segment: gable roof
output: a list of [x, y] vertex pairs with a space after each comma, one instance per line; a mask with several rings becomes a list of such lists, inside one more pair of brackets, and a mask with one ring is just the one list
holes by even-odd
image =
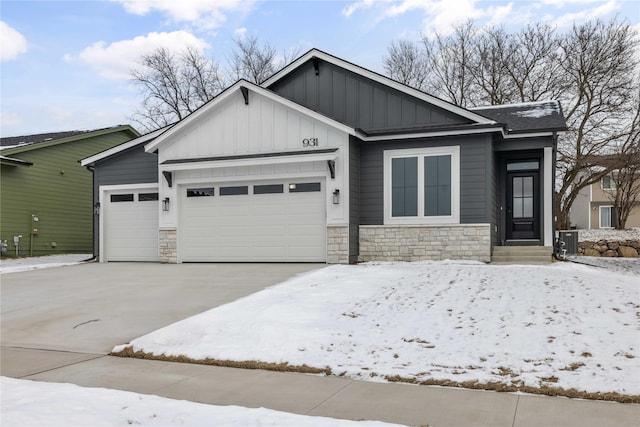
[[567, 130], [567, 126], [562, 111], [559, 101], [541, 101], [513, 104], [508, 104], [471, 108], [471, 110], [506, 126], [509, 133], [524, 133], [546, 131], [562, 131]]
[[309, 51], [283, 68], [260, 85], [267, 88], [284, 78], [304, 64], [316, 58], [322, 60], [389, 87], [458, 115], [480, 124], [496, 124], [493, 120], [484, 116], [436, 97], [401, 83], [382, 75], [314, 48]]
[[93, 130], [60, 132], [2, 138], [0, 150], [5, 154], [15, 154], [33, 150], [57, 145], [72, 142], [76, 142], [88, 138], [120, 132], [127, 132], [134, 138], [140, 135], [134, 128], [129, 125], [120, 125], [112, 127]]
[[145, 148], [146, 152], [156, 151], [157, 147], [177, 132], [186, 127], [191, 123], [203, 116], [230, 97], [244, 90], [249, 90], [247, 95], [250, 99], [250, 92], [252, 91], [285, 106], [315, 119], [332, 127], [351, 135], [356, 135], [357, 133], [354, 129], [316, 112], [287, 99], [271, 91], [246, 80], [241, 79], [217, 96], [177, 123], [148, 144]]
[[91, 156], [84, 159], [80, 160], [81, 166], [91, 166], [96, 162], [141, 144], [145, 144], [150, 142], [174, 125], [173, 123], [164, 127], [148, 133], [131, 140], [118, 145]]

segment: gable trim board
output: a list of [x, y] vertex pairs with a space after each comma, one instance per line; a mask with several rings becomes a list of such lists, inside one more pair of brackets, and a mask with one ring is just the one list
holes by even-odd
[[[535, 222], [541, 233], [527, 243], [550, 246], [553, 238], [552, 209], [553, 166], [559, 110], [556, 103], [528, 104], [521, 108], [550, 108], [556, 115], [553, 130], [537, 122], [533, 114], [523, 112], [522, 132], [476, 113], [451, 104], [314, 49], [259, 86], [241, 80], [183, 120], [135, 145], [156, 158], [159, 201], [166, 201], [167, 209], [158, 208], [159, 257], [161, 262], [224, 261], [341, 262], [456, 258], [489, 261], [493, 246], [508, 244], [504, 239], [511, 196], [505, 196], [508, 164], [532, 158], [539, 159]], [[314, 90], [329, 101], [308, 106], [288, 98], [287, 84], [296, 84], [297, 68], [305, 66], [305, 77], [313, 83], [314, 73], [308, 68], [310, 59], [316, 58], [321, 75], [324, 61], [355, 75], [364, 94], [368, 84], [391, 94], [369, 108], [393, 108], [383, 103], [397, 94], [411, 97], [411, 105], [442, 109], [425, 121], [401, 121], [404, 127], [390, 126], [390, 122], [372, 123], [365, 131], [349, 120], [341, 122], [328, 106], [333, 96], [344, 97], [344, 92]], [[93, 159], [96, 167], [119, 154], [117, 149]], [[302, 254], [307, 240], [314, 255]], [[520, 114], [518, 106], [506, 110]], [[396, 211], [395, 204], [407, 207]]]

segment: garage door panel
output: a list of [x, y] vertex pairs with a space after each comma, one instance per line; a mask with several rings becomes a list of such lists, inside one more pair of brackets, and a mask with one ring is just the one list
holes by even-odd
[[[103, 223], [103, 237], [104, 260], [109, 261], [159, 261], [158, 238], [158, 212], [159, 206], [157, 200], [151, 200], [139, 201], [139, 194], [158, 191], [154, 189], [127, 190], [110, 192], [106, 193]], [[111, 195], [129, 194], [133, 195], [133, 201], [112, 201]], [[118, 200], [117, 196], [112, 200]]]
[[324, 192], [288, 192], [289, 182], [263, 182], [257, 181], [254, 185], [280, 185], [284, 193], [253, 194], [252, 185], [248, 189], [248, 194], [219, 196], [219, 187], [231, 187], [235, 184], [217, 184], [214, 197], [186, 198], [187, 189], [183, 186], [179, 190], [181, 195], [179, 239], [179, 252], [182, 261], [252, 261], [275, 262], [298, 261], [305, 262], [324, 261], [326, 256], [326, 229]]

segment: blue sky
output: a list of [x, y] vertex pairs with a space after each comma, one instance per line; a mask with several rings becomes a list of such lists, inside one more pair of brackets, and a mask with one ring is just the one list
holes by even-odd
[[178, 50], [186, 44], [195, 46], [224, 64], [236, 38], [250, 35], [270, 43], [280, 51], [297, 49], [301, 54], [314, 47], [378, 72], [382, 71], [382, 59], [390, 42], [395, 39], [419, 40], [421, 34], [446, 33], [455, 24], [473, 17], [479, 25], [490, 24], [504, 25], [508, 30], [515, 30], [532, 22], [549, 22], [562, 31], [577, 23], [598, 17], [607, 20], [617, 15], [640, 30], [640, 0], [523, 0], [501, 1], [466, 0], [325, 0], [321, 1], [221, 0], [154, 0], [66, 1], [0, 0], [0, 136], [7, 136], [80, 129], [94, 129], [128, 123], [133, 110], [141, 102], [137, 90], [128, 79], [128, 73], [140, 55], [160, 46]]

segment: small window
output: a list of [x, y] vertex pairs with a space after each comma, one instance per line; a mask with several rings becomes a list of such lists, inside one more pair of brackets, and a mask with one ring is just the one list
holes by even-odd
[[507, 164], [507, 171], [516, 171], [539, 170], [539, 163], [537, 160], [531, 161], [512, 162]]
[[415, 216], [418, 214], [418, 157], [409, 157], [405, 158], [392, 158], [392, 176], [391, 180], [392, 190], [392, 216], [396, 217]]
[[187, 191], [187, 197], [210, 197], [214, 196], [214, 188], [212, 187], [210, 188], [188, 188]]
[[603, 176], [601, 180], [601, 186], [603, 190], [610, 190], [615, 189], [615, 183], [613, 180], [611, 176]]
[[318, 182], [314, 183], [295, 183], [289, 184], [289, 193], [310, 192], [317, 192], [321, 191], [321, 184]]
[[229, 187], [220, 187], [219, 192], [220, 196], [237, 195], [244, 195], [248, 194], [248, 186], [233, 186]]
[[110, 201], [113, 202], [133, 202], [134, 200], [134, 195], [132, 194], [114, 194], [110, 196]]
[[253, 189], [253, 193], [256, 194], [270, 194], [283, 193], [283, 184], [275, 184], [271, 185], [254, 185]]
[[159, 200], [159, 196], [158, 193], [139, 193], [138, 197], [138, 201], [155, 201]]

